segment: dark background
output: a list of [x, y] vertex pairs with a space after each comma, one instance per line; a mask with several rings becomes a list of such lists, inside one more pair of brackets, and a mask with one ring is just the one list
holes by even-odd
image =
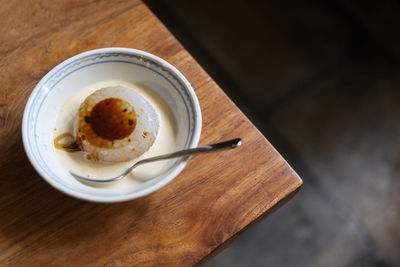
[[400, 266], [400, 26], [400, 1], [244, 1], [194, 1], [174, 0], [168, 1], [146, 0], [144, 1], [210, 75], [245, 113], [302, 177], [304, 184], [298, 195], [282, 208], [253, 228], [244, 233], [227, 248], [207, 263], [207, 266]]

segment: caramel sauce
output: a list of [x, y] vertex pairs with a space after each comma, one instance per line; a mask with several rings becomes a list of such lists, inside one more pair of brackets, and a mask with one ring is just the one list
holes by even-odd
[[108, 98], [96, 104], [92, 109], [90, 117], [85, 117], [85, 121], [90, 124], [94, 132], [99, 136], [105, 139], [110, 140], [115, 140], [122, 139], [130, 135], [133, 131], [136, 125], [136, 117], [133, 109], [128, 113], [128, 107], [125, 107], [130, 104], [118, 98]]
[[57, 149], [62, 150], [68, 152], [73, 152], [80, 151], [81, 149], [77, 142], [76, 143], [75, 138], [72, 134], [68, 133], [63, 133], [65, 134], [61, 134], [54, 139], [54, 147]]
[[135, 129], [137, 121], [136, 113], [133, 107], [127, 102], [119, 98], [107, 98], [95, 104], [93, 107], [89, 104], [82, 107], [81, 106], [79, 122], [79, 131], [78, 135], [82, 140], [80, 141], [86, 140], [97, 147], [108, 148], [113, 147], [113, 141], [123, 139], [129, 136]]

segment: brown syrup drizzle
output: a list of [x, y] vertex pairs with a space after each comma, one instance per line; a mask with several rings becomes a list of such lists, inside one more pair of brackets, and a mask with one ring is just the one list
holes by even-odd
[[[79, 146], [79, 138], [95, 147], [108, 149], [115, 148], [115, 141], [121, 140], [119, 143], [120, 146], [127, 145], [130, 141], [129, 136], [135, 129], [137, 121], [137, 116], [133, 107], [123, 99], [113, 97], [102, 100], [94, 105], [91, 103], [84, 103], [80, 108], [78, 122], [78, 127], [77, 140]], [[126, 138], [129, 140], [124, 140]]]
[[62, 150], [68, 152], [74, 152], [82, 150], [76, 141], [75, 137], [72, 134], [68, 133], [64, 133], [62, 134], [61, 134], [54, 139], [54, 147], [57, 149]]
[[91, 112], [90, 117], [85, 115], [85, 122], [90, 125], [94, 132], [100, 137], [104, 139], [112, 141], [122, 139], [128, 136], [132, 133], [135, 128], [136, 124], [136, 115], [134, 109], [130, 105], [130, 104], [123, 100], [118, 98], [108, 98], [96, 104], [93, 108]]
[[[85, 140], [95, 146], [105, 148], [112, 148], [116, 140], [124, 139], [132, 133], [136, 126], [137, 120], [136, 112], [128, 102], [118, 98], [108, 98], [99, 102], [91, 109], [84, 109], [80, 111], [78, 136], [75, 138], [71, 133], [65, 133], [58, 136], [54, 139], [54, 144], [55, 148], [68, 152], [80, 151], [82, 146], [82, 141]], [[144, 138], [150, 133], [144, 132], [143, 136]], [[128, 143], [132, 140], [128, 139]]]

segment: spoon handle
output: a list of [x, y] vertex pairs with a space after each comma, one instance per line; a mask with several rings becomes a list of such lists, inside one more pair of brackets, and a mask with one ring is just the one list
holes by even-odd
[[238, 147], [242, 144], [242, 140], [239, 138], [232, 140], [200, 147], [187, 149], [171, 153], [149, 158], [139, 161], [127, 169], [121, 174], [115, 177], [108, 179], [101, 179], [89, 178], [78, 175], [70, 171], [71, 175], [77, 179], [87, 182], [104, 183], [112, 182], [123, 178], [131, 172], [135, 168], [139, 165], [146, 163], [151, 162], [168, 159], [196, 154], [201, 153], [211, 152], [226, 149], [230, 149]]
[[171, 153], [158, 156], [145, 159], [140, 161], [135, 164], [136, 166], [139, 164], [151, 162], [161, 160], [169, 159], [178, 157], [187, 156], [200, 153], [212, 152], [225, 149], [230, 149], [235, 148], [241, 145], [242, 141], [239, 137], [235, 139], [231, 140], [199, 147], [182, 150]]

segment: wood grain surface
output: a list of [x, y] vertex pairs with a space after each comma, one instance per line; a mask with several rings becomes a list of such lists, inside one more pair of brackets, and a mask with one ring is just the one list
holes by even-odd
[[[213, 81], [141, 1], [101, 1], [61, 0], [14, 1], [0, 0], [0, 152], [0, 266], [85, 266], [89, 265], [144, 266], [165, 265], [184, 266], [197, 264], [251, 224], [266, 215], [301, 186], [302, 181], [279, 154]], [[50, 70], [60, 62], [78, 53], [92, 49], [111, 46], [130, 47], [147, 51], [163, 58], [175, 66], [186, 76], [198, 95], [203, 114], [203, 128], [200, 145], [238, 137], [243, 137], [243, 146], [235, 150], [195, 157], [178, 177], [164, 188], [148, 196], [128, 202], [112, 204], [100, 204], [81, 201], [62, 194], [42, 180], [32, 167], [24, 152], [21, 137], [21, 121], [25, 104], [36, 83]]]

